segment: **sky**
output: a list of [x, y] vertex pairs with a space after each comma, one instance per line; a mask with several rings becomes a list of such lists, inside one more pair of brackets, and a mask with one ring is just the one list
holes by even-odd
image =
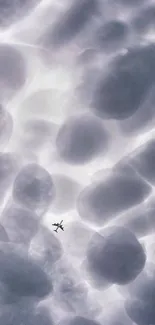
[[[154, 301], [155, 297], [155, 246], [154, 242], [155, 222], [155, 127], [155, 2], [150, 0], [54, 0], [0, 0], [0, 324], [11, 325], [155, 325]], [[61, 221], [64, 229], [55, 233], [53, 224]]]

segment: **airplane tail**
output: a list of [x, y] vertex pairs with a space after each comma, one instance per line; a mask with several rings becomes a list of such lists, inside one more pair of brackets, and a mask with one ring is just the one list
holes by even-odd
[[53, 230], [56, 232], [57, 232], [57, 230]]

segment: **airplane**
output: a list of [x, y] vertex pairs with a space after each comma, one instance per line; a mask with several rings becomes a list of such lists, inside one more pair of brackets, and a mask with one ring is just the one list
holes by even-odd
[[60, 223], [55, 223], [51, 225], [58, 227], [53, 231], [58, 232], [59, 227], [63, 232], [64, 230], [64, 229], [62, 225], [63, 220], [62, 219]]

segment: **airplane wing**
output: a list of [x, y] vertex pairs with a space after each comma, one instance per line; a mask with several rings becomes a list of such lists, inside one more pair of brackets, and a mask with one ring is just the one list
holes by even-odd
[[56, 226], [60, 225], [57, 223], [55, 223], [51, 225], [58, 227]]
[[63, 230], [64, 232], [64, 230], [63, 226], [60, 226], [61, 230]]

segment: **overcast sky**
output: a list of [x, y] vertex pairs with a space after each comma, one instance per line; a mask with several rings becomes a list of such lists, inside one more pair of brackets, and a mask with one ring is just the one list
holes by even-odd
[[[0, 202], [1, 206], [0, 229], [0, 325], [155, 325], [154, 301], [155, 297], [155, 243], [154, 239], [155, 223], [155, 127], [155, 1], [142, 0], [0, 0]], [[62, 221], [64, 229], [55, 233], [53, 224]]]

